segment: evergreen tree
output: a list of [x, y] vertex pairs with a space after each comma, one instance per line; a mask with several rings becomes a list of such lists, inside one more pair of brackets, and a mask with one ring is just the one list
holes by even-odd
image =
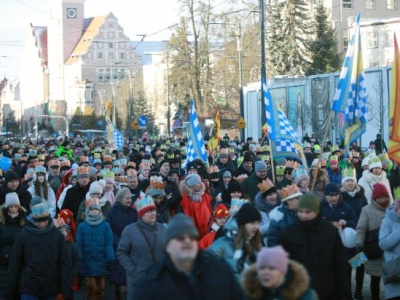
[[311, 45], [312, 53], [312, 65], [308, 75], [317, 74], [336, 71], [340, 68], [341, 64], [341, 57], [338, 51], [337, 43], [334, 29], [330, 25], [328, 20], [328, 16], [325, 8], [321, 2], [317, 8], [315, 16], [316, 38]]
[[[158, 130], [156, 126], [155, 125], [155, 116], [151, 105], [147, 100], [145, 96], [141, 91], [136, 97], [135, 100], [134, 104], [135, 108], [135, 114], [136, 118], [142, 115], [147, 117], [148, 121], [148, 125], [146, 127], [145, 131], [147, 131], [150, 135], [157, 134], [158, 134]], [[133, 135], [140, 135], [135, 133], [134, 133]]]
[[286, 0], [285, 2], [275, 1], [270, 7], [271, 11], [267, 14], [269, 27], [267, 34], [267, 43], [268, 57], [272, 75], [305, 75], [311, 67], [310, 46], [313, 39], [313, 31], [309, 19], [309, 15], [308, 4], [303, 0]]

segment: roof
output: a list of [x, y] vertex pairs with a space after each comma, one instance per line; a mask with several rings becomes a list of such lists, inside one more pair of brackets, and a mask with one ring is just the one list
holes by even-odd
[[81, 55], [86, 54], [88, 49], [92, 44], [93, 39], [98, 35], [100, 27], [103, 25], [105, 20], [108, 16], [101, 16], [85, 19], [84, 23], [87, 27], [85, 26], [83, 34], [77, 45], [71, 54], [66, 63], [67, 64], [73, 64], [79, 60]]
[[47, 34], [47, 27], [45, 26], [32, 26], [32, 33], [35, 38], [35, 42], [38, 49], [38, 55], [41, 60], [43, 66], [47, 67], [48, 65], [48, 46], [47, 39], [48, 41]]

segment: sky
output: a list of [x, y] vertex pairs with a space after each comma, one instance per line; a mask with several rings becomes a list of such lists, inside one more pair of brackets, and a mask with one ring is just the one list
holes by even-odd
[[[111, 12], [118, 18], [119, 23], [132, 41], [142, 38], [137, 34], [146, 34], [145, 40], [169, 40], [170, 33], [166, 28], [179, 22], [179, 5], [177, 0], [85, 0], [85, 17], [89, 17], [105, 15]], [[35, 26], [47, 26], [49, 1], [61, 1], [59, 0], [0, 0], [0, 78], [7, 78], [13, 80], [17, 78], [23, 53], [24, 43], [31, 23]]]

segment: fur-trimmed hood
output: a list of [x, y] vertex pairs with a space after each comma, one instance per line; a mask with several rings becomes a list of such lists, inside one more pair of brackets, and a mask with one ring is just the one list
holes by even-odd
[[[278, 293], [281, 297], [278, 299], [293, 300], [299, 299], [307, 292], [310, 287], [310, 280], [307, 272], [305, 268], [300, 264], [292, 260], [289, 260], [289, 264], [288, 273], [283, 284], [277, 289]], [[252, 300], [263, 299], [264, 295], [264, 289], [259, 282], [257, 276], [257, 268], [256, 264], [254, 264], [243, 273], [241, 280], [241, 284], [244, 291], [247, 296]]]
[[[3, 205], [1, 206], [0, 207], [0, 224], [6, 224], [6, 220], [7, 208]], [[21, 227], [25, 225], [25, 219], [26, 211], [24, 207], [20, 206], [19, 209], [19, 211], [20, 215], [21, 215], [19, 224], [20, 226]]]

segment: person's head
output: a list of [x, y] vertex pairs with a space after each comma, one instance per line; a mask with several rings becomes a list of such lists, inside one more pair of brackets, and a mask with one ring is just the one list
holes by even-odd
[[246, 239], [251, 238], [253, 238], [259, 230], [259, 226], [261, 221], [261, 216], [259, 212], [252, 204], [248, 203], [245, 203], [239, 210], [236, 215], [236, 221], [240, 231], [240, 228], [244, 229], [244, 231]]
[[336, 206], [339, 201], [340, 195], [340, 189], [338, 185], [334, 183], [330, 183], [326, 185], [324, 192], [324, 194], [326, 198], [328, 203], [332, 206]]
[[156, 215], [157, 215], [156, 211], [156, 207], [153, 200], [150, 196], [146, 197], [147, 196], [139, 197], [135, 203], [135, 205], [138, 215], [138, 217], [142, 219], [143, 222], [147, 224], [152, 225], [156, 222]]
[[244, 155], [243, 160], [243, 167], [248, 170], [252, 169], [253, 165], [253, 159], [252, 155], [248, 152], [247, 151]]
[[349, 192], [353, 192], [356, 189], [357, 185], [356, 172], [355, 168], [344, 168], [342, 171], [342, 187], [345, 191]]
[[138, 177], [136, 176], [128, 176], [127, 179], [127, 186], [131, 189], [136, 189], [138, 186]]
[[228, 219], [230, 214], [228, 209], [225, 205], [221, 203], [216, 206], [213, 215], [211, 225], [215, 222], [219, 227], [223, 226], [226, 222]]
[[262, 193], [261, 195], [263, 200], [267, 202], [268, 204], [273, 205], [277, 204], [278, 197], [276, 188], [270, 179], [267, 178], [267, 180], [263, 180], [263, 182], [258, 185], [259, 188]]
[[121, 188], [117, 193], [115, 196], [115, 202], [118, 203], [119, 203], [124, 206], [131, 206], [132, 204], [132, 195], [129, 189], [127, 188]]
[[282, 283], [287, 272], [289, 263], [288, 254], [282, 247], [283, 246], [278, 245], [270, 248], [265, 247], [261, 249], [257, 256], [257, 260], [256, 264], [257, 268], [257, 276], [258, 280], [262, 287], [269, 289], [275, 289]]
[[335, 170], [338, 169], [338, 161], [334, 159], [331, 159], [330, 162], [330, 168], [331, 170]]
[[221, 153], [219, 156], [219, 160], [222, 164], [226, 164], [228, 161], [228, 154], [224, 153]]
[[169, 175], [168, 174], [170, 170], [170, 162], [167, 160], [162, 160], [159, 165], [159, 170], [161, 175], [165, 177]]
[[261, 161], [257, 161], [255, 164], [255, 168], [256, 176], [259, 178], [263, 179], [267, 177], [268, 169], [268, 168], [265, 162]]
[[95, 181], [91, 183], [89, 188], [89, 192], [88, 192], [91, 197], [94, 197], [101, 198], [101, 197], [103, 194], [103, 186], [98, 182], [100, 181]]
[[82, 187], [86, 187], [89, 183], [90, 181], [89, 172], [89, 168], [87, 167], [79, 167], [77, 171], [78, 175], [77, 176], [79, 185]]
[[56, 158], [54, 158], [50, 160], [49, 163], [50, 169], [49, 167], [50, 173], [50, 175], [54, 176], [58, 176], [60, 173], [60, 163], [58, 159]]
[[141, 173], [143, 177], [148, 178], [148, 177], [150, 173], [150, 164], [148, 163], [142, 163], [140, 169], [140, 173]]
[[33, 196], [31, 200], [30, 205], [31, 212], [30, 217], [34, 223], [34, 224], [37, 228], [41, 230], [45, 229], [49, 225], [49, 221], [51, 218], [49, 212], [49, 205], [47, 201], [40, 197], [35, 195], [36, 196]]
[[171, 169], [169, 173], [168, 174], [168, 181], [171, 181], [176, 183], [179, 184], [180, 178], [180, 177], [179, 173], [177, 169]]
[[195, 192], [200, 192], [203, 187], [203, 185], [201, 181], [201, 177], [197, 174], [192, 173], [192, 174], [187, 175], [185, 179], [185, 184]]
[[17, 193], [13, 192], [9, 193], [7, 193], [5, 197], [5, 202], [4, 206], [6, 207], [9, 213], [13, 214], [17, 214], [19, 211], [20, 205], [20, 201]]
[[165, 195], [166, 195], [164, 190], [162, 189], [155, 188], [151, 187], [149, 191], [149, 195], [153, 198], [153, 200], [156, 205], [157, 206], [161, 204], [164, 199]]
[[297, 186], [294, 183], [281, 189], [281, 191], [282, 203], [287, 206], [290, 210], [297, 210], [299, 200], [302, 195]]
[[368, 163], [369, 171], [373, 174], [377, 176], [380, 176], [382, 173], [382, 164], [378, 156], [373, 155], [368, 159]]
[[42, 166], [38, 165], [35, 169], [36, 177], [38, 182], [42, 184], [43, 184], [47, 181], [46, 176], [46, 169]]
[[233, 198], [241, 198], [242, 194], [242, 189], [241, 184], [236, 180], [234, 179], [229, 182], [228, 187], [226, 191], [232, 199]]
[[365, 157], [362, 161], [361, 165], [364, 171], [365, 170], [369, 170], [369, 164], [368, 166], [369, 162], [368, 157]]
[[11, 170], [12, 171], [7, 171], [4, 176], [4, 182], [9, 189], [13, 191], [15, 191], [18, 189], [19, 185], [19, 177], [17, 173]]
[[196, 259], [198, 252], [198, 242], [199, 234], [197, 229], [194, 224], [192, 219], [182, 213], [178, 213], [173, 217], [171, 219], [164, 237], [165, 243], [165, 249], [172, 261], [175, 265], [179, 264], [183, 264], [192, 262]]
[[372, 199], [379, 205], [384, 208], [386, 208], [388, 207], [390, 203], [390, 199], [389, 192], [387, 188], [384, 184], [380, 183], [376, 183], [373, 185], [372, 198]]
[[228, 169], [221, 171], [223, 172], [222, 175], [223, 183], [225, 187], [228, 187], [230, 180], [231, 182], [232, 176], [232, 172]]
[[298, 207], [297, 214], [300, 221], [310, 221], [316, 218], [320, 212], [320, 203], [319, 199], [313, 194], [309, 193], [301, 196], [299, 201], [298, 203]]

